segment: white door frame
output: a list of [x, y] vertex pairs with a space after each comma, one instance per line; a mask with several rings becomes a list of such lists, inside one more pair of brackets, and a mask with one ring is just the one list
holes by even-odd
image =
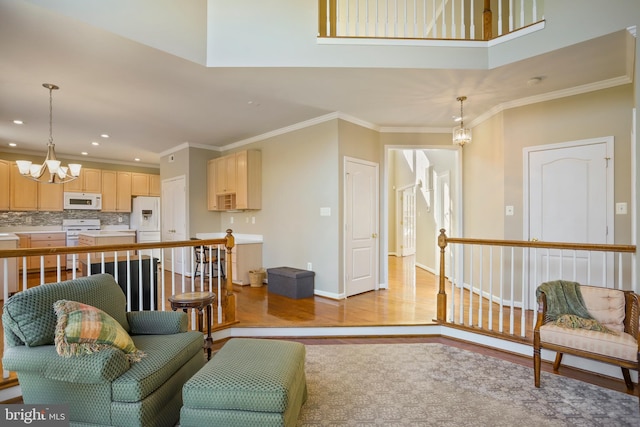
[[455, 170], [450, 172], [455, 178], [453, 189], [455, 191], [454, 208], [452, 212], [452, 220], [454, 230], [447, 230], [448, 237], [454, 236], [459, 237], [463, 236], [463, 191], [462, 182], [463, 178], [462, 165], [462, 148], [458, 146], [426, 145], [384, 145], [384, 158], [382, 182], [384, 188], [381, 192], [382, 200], [381, 199], [380, 244], [380, 253], [381, 261], [380, 265], [381, 281], [380, 288], [388, 288], [388, 260], [389, 252], [388, 248], [389, 242], [389, 201], [392, 196], [389, 186], [390, 174], [389, 170], [390, 158], [390, 151], [395, 150], [411, 149], [414, 150], [435, 149], [450, 150], [455, 150]]

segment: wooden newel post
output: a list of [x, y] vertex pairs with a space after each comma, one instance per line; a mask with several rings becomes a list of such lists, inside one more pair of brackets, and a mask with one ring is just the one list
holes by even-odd
[[233, 284], [232, 280], [233, 276], [232, 250], [235, 245], [235, 240], [231, 229], [226, 229], [226, 255], [225, 259], [226, 265], [226, 281], [222, 304], [225, 317], [224, 322], [235, 322], [236, 318], [236, 304], [235, 295], [233, 292]]
[[438, 245], [440, 249], [440, 257], [439, 280], [439, 288], [437, 296], [437, 322], [446, 322], [446, 309], [447, 299], [445, 291], [445, 250], [447, 245], [445, 229], [440, 229], [440, 233], [438, 237]]
[[493, 38], [492, 31], [492, 13], [490, 4], [490, 0], [484, 0], [483, 21], [483, 40], [490, 40]]

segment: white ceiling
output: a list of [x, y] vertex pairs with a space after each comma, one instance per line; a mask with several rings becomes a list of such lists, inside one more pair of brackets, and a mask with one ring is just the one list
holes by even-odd
[[[460, 113], [456, 96], [467, 95], [465, 122], [471, 123], [490, 111], [558, 93], [574, 93], [576, 87], [594, 87], [631, 81], [633, 49], [628, 49], [630, 34], [622, 31], [530, 59], [490, 70], [471, 70], [355, 68], [209, 68], [50, 11], [34, 14], [32, 5], [13, 2], [10, 8], [0, 3], [0, 151], [44, 152], [48, 138], [48, 92], [41, 83], [55, 83], [61, 88], [53, 93], [53, 134], [58, 157], [79, 158], [82, 151], [90, 153], [88, 158], [127, 163], [138, 157], [143, 165], [158, 165], [160, 154], [186, 142], [197, 145], [220, 147], [334, 112], [351, 116], [379, 128], [411, 128], [448, 129], [454, 126], [453, 116]], [[535, 76], [544, 77], [540, 84], [529, 86], [526, 81]], [[11, 122], [20, 118], [26, 124], [19, 126]], [[102, 133], [111, 134], [107, 141], [98, 136]], [[8, 142], [15, 142], [17, 147], [9, 149]], [[92, 141], [101, 142], [99, 147], [91, 146]]]

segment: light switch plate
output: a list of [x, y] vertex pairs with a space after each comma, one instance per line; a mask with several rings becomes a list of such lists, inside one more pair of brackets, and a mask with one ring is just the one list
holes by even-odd
[[627, 203], [623, 202], [618, 202], [620, 203], [616, 203], [616, 214], [622, 215], [627, 214]]
[[514, 214], [514, 206], [508, 205], [510, 206], [506, 206], [505, 211], [505, 215], [508, 216], [513, 216]]

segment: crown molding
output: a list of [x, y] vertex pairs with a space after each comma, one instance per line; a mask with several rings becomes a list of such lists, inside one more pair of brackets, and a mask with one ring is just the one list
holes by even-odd
[[[382, 133], [428, 133], [433, 134], [450, 133], [454, 127], [391, 127], [379, 126], [375, 124], [341, 112], [333, 112], [245, 139], [241, 140], [219, 147], [186, 142], [160, 153], [160, 158], [185, 148], [194, 147], [219, 152], [226, 151], [295, 131], [336, 119], [342, 120]], [[469, 127], [474, 127], [489, 119], [495, 115], [505, 110], [581, 94], [609, 88], [630, 83], [632, 79], [627, 75], [598, 82], [524, 98], [500, 104], [489, 110], [470, 122]]]
[[454, 126], [446, 128], [420, 127], [381, 127], [380, 130], [381, 133], [427, 133], [432, 134], [451, 133]]
[[582, 94], [626, 84], [632, 83], [632, 79], [627, 76], [622, 76], [594, 83], [574, 87], [524, 98], [500, 104], [484, 113], [473, 120], [469, 124], [470, 127], [474, 127], [503, 111], [510, 109], [524, 106]]

